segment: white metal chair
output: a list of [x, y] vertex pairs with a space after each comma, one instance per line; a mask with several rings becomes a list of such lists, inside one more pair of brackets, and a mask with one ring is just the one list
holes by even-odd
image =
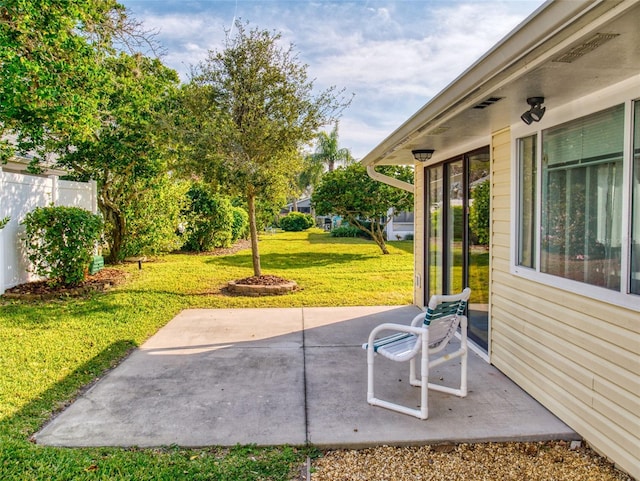
[[[462, 397], [467, 396], [467, 319], [464, 313], [471, 292], [470, 288], [465, 288], [462, 293], [451, 295], [435, 295], [431, 297], [426, 313], [421, 313], [414, 317], [410, 326], [385, 322], [372, 330], [367, 343], [362, 346], [367, 351], [368, 377], [367, 400], [369, 404], [386, 408], [423, 419], [428, 418], [428, 388]], [[418, 410], [376, 398], [374, 394], [374, 362], [375, 354], [379, 354], [388, 359], [400, 362], [410, 361], [410, 385], [421, 387], [421, 402]], [[429, 370], [445, 362], [461, 356], [461, 380], [459, 389], [428, 382]], [[460, 348], [454, 352], [440, 355], [457, 330], [459, 324], [461, 332]], [[386, 330], [397, 331], [393, 334], [376, 339], [379, 333]], [[420, 354], [420, 379], [416, 375], [416, 359]]]

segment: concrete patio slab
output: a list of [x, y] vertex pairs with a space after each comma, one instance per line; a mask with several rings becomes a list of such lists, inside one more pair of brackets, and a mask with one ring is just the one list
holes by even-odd
[[[473, 353], [469, 363], [469, 395], [463, 399], [431, 391], [428, 420], [424, 421], [366, 404], [366, 353], [360, 348], [372, 327], [382, 322], [408, 322], [418, 311], [414, 306], [265, 309], [186, 309], [34, 436], [39, 444], [61, 446], [160, 446], [173, 444], [192, 446], [250, 444], [267, 445], [312, 443], [321, 447], [359, 447], [383, 444], [418, 444], [448, 442], [564, 439], [579, 439], [575, 433], [498, 371]], [[412, 405], [419, 401], [419, 391], [408, 384], [406, 363], [394, 363], [381, 359], [377, 366], [377, 387], [381, 396]], [[434, 375], [453, 384], [459, 379], [459, 364], [454, 361], [435, 370]]]

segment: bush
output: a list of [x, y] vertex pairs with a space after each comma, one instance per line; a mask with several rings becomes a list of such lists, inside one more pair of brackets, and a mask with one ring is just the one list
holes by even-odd
[[280, 219], [279, 225], [284, 231], [293, 232], [297, 232], [306, 230], [314, 226], [315, 224], [313, 217], [311, 215], [298, 212], [290, 212], [288, 215]]
[[191, 200], [190, 209], [186, 216], [187, 217], [186, 240], [183, 248], [190, 251], [204, 252], [212, 250], [217, 247], [229, 247], [232, 242], [232, 228], [234, 221], [231, 203], [227, 197], [211, 193], [206, 187], [195, 183], [188, 192], [188, 196]]
[[333, 237], [364, 237], [365, 233], [357, 227], [349, 225], [342, 225], [331, 230], [330, 235]]
[[181, 249], [184, 239], [178, 234], [179, 226], [182, 220], [182, 214], [189, 202], [186, 195], [189, 185], [185, 182], [178, 182], [166, 176], [155, 181], [155, 185], [150, 188], [145, 188], [140, 184], [140, 195], [127, 205], [124, 211], [127, 222], [120, 258], [133, 257], [144, 255], [156, 255]]
[[67, 286], [79, 285], [84, 279], [93, 254], [93, 249], [103, 230], [103, 223], [101, 217], [78, 207], [56, 207], [39, 207], [28, 213], [22, 223], [25, 227], [24, 240], [28, 257], [32, 264], [31, 268], [37, 275], [47, 278], [54, 284], [61, 284]]
[[248, 214], [244, 208], [238, 207], [232, 207], [232, 211], [233, 221], [231, 228], [232, 234], [232, 242], [234, 243], [241, 239], [246, 239], [248, 235], [249, 225], [249, 221]]

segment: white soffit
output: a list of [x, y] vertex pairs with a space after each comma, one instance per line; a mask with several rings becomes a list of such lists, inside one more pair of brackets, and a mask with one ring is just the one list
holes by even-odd
[[640, 73], [640, 0], [615, 1], [573, 0], [561, 0], [545, 4], [535, 13], [363, 158], [362, 164], [414, 164], [410, 150], [417, 148], [432, 148], [436, 150], [433, 160], [445, 160], [438, 157], [438, 152], [450, 151], [456, 146], [484, 141], [495, 131], [513, 124], [527, 108], [526, 97], [543, 96], [548, 109], [571, 101]]

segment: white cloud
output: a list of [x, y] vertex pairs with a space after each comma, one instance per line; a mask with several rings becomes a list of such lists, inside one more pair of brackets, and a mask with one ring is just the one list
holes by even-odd
[[449, 1], [445, 2], [376, 0], [342, 2], [323, 0], [311, 2], [285, 0], [279, 1], [242, 0], [237, 2], [199, 1], [184, 3], [157, 1], [123, 0], [124, 4], [138, 5], [141, 9], [134, 14], [148, 27], [160, 31], [159, 39], [168, 51], [165, 63], [180, 72], [185, 81], [190, 67], [205, 59], [208, 51], [222, 48], [226, 29], [230, 28], [234, 18], [249, 22], [249, 26], [282, 33], [284, 42], [293, 43], [301, 61], [309, 65], [309, 76], [316, 79], [316, 87], [322, 90], [334, 85], [356, 95], [351, 106], [343, 115], [340, 125], [341, 144], [351, 149], [355, 157], [362, 157], [432, 97], [458, 76], [540, 4], [542, 0], [520, 1]]

